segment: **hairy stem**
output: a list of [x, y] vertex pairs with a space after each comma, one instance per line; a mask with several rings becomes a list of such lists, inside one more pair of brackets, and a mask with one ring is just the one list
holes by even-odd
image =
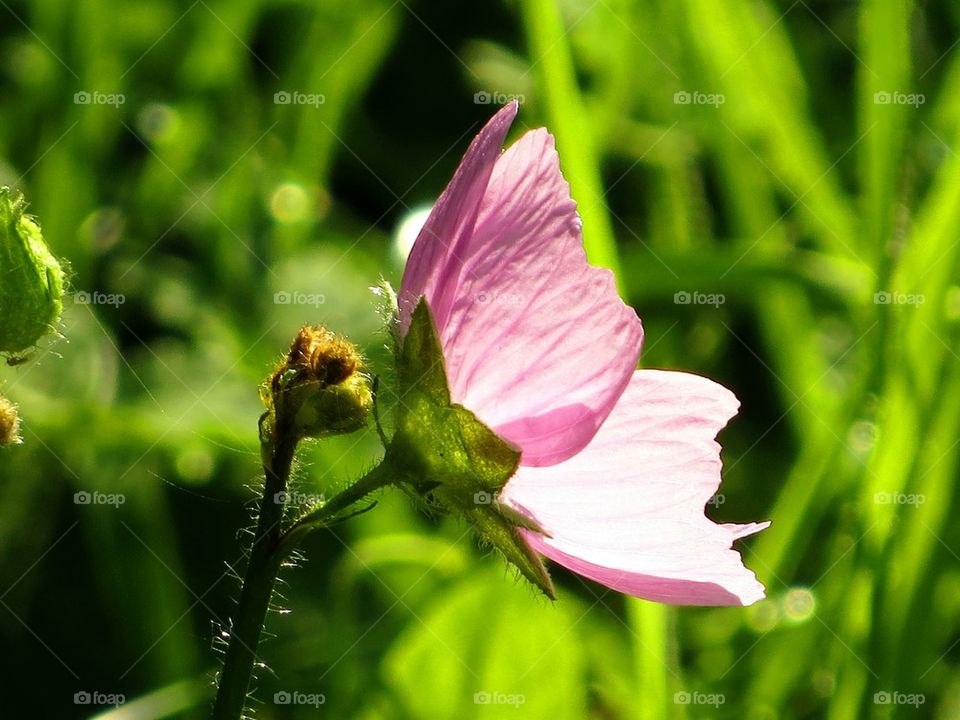
[[296, 447], [296, 437], [285, 433], [276, 433], [277, 440], [267, 448], [264, 466], [265, 480], [259, 519], [236, 614], [230, 633], [229, 643], [212, 716], [213, 720], [235, 720], [242, 717], [261, 632], [278, 572], [285, 554], [279, 551], [283, 504], [276, 501], [276, 494], [285, 491]]
[[375, 490], [389, 484], [388, 473], [378, 465], [355, 483], [317, 509], [300, 519], [285, 533], [280, 532], [284, 505], [275, 498], [277, 494], [286, 490], [297, 441], [289, 441], [287, 433], [277, 432], [277, 441], [266, 445], [264, 494], [261, 500], [259, 521], [233, 626], [212, 715], [213, 720], [237, 720], [242, 717], [255, 661], [257, 648], [279, 569], [283, 562], [309, 532], [324, 526], [334, 517]]

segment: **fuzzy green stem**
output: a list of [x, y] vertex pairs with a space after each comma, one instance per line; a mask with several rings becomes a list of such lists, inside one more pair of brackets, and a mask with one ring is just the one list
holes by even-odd
[[[319, 508], [300, 519], [285, 533], [280, 533], [284, 505], [276, 500], [276, 495], [286, 490], [297, 440], [287, 441], [280, 439], [268, 453], [264, 468], [266, 479], [260, 509], [260, 517], [234, 622], [212, 716], [212, 720], [237, 720], [242, 717], [253, 669], [258, 644], [278, 572], [284, 560], [310, 532], [324, 526], [334, 517], [375, 490], [390, 484], [389, 476], [381, 464]], [[278, 431], [277, 436], [281, 438], [289, 435]]]
[[265, 480], [258, 525], [249, 560], [234, 623], [230, 631], [230, 639], [212, 716], [213, 720], [237, 720], [242, 717], [260, 636], [279, 569], [285, 555], [279, 551], [283, 505], [275, 500], [276, 494], [285, 491], [291, 468], [297, 441], [293, 434], [275, 433], [279, 439], [268, 450], [264, 468]]

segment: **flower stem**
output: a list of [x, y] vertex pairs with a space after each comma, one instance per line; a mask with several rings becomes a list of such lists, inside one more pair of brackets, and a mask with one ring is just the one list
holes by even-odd
[[286, 433], [276, 433], [277, 441], [266, 444], [264, 468], [265, 480], [258, 524], [234, 622], [230, 632], [230, 639], [212, 716], [213, 720], [237, 720], [242, 717], [260, 636], [279, 569], [285, 554], [279, 551], [283, 504], [276, 501], [275, 496], [286, 488], [297, 442], [296, 437]]
[[265, 482], [258, 525], [229, 642], [211, 720], [237, 720], [242, 717], [253, 669], [258, 644], [278, 572], [284, 560], [310, 532], [324, 526], [336, 515], [375, 490], [390, 484], [390, 474], [383, 465], [379, 465], [323, 505], [294, 523], [285, 533], [281, 532], [284, 504], [276, 500], [276, 495], [285, 491], [297, 443], [292, 434], [276, 432], [277, 442], [265, 442]]
[[322, 527], [337, 514], [365, 497], [374, 491], [393, 483], [391, 473], [385, 462], [376, 466], [356, 482], [315, 510], [298, 519], [281, 538], [281, 552], [286, 553], [292, 551], [309, 532]]

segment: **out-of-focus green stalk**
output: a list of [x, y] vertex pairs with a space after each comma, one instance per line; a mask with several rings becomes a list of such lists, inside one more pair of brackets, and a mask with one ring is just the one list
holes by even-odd
[[163, 718], [186, 717], [188, 712], [202, 703], [208, 694], [208, 682], [200, 680], [183, 680], [162, 687], [139, 697], [128, 700], [122, 705], [95, 715], [89, 720], [158, 720]]
[[828, 720], [844, 720], [866, 716], [861, 709], [869, 689], [870, 676], [876, 674], [866, 664], [870, 659], [869, 655], [865, 657], [857, 648], [862, 647], [868, 638], [871, 630], [872, 592], [872, 571], [867, 567], [860, 567], [848, 585], [846, 610], [837, 614], [842, 618], [842, 626], [832, 631], [842, 638], [840, 643], [833, 643], [833, 651], [843, 653], [842, 661], [831, 663], [840, 667], [836, 692], [829, 705], [827, 712]]
[[669, 700], [669, 682], [668, 673], [670, 666], [669, 643], [670, 607], [636, 598], [627, 598], [628, 618], [635, 639], [632, 643], [636, 673], [640, 681], [640, 692], [637, 698], [638, 717], [647, 720], [665, 719], [674, 716], [676, 708]]
[[599, 158], [594, 135], [583, 106], [567, 36], [557, 2], [553, 0], [525, 0], [520, 4], [528, 41], [533, 72], [537, 72], [538, 88], [546, 106], [548, 126], [556, 137], [564, 173], [571, 186], [572, 195], [577, 200], [579, 212], [583, 220], [583, 234], [587, 255], [591, 263], [609, 268], [620, 278], [619, 263], [611, 222], [604, 200]]
[[915, 663], [914, 655], [903, 650], [911, 641], [910, 628], [925, 621], [924, 613], [916, 605], [935, 550], [941, 549], [942, 533], [950, 511], [952, 486], [958, 467], [957, 439], [960, 435], [960, 404], [956, 400], [960, 395], [960, 362], [953, 361], [948, 367], [939, 395], [939, 404], [931, 413], [933, 419], [914, 465], [911, 484], [901, 511], [901, 520], [897, 529], [897, 541], [892, 544], [886, 556], [886, 563], [892, 570], [889, 578], [879, 589], [882, 597], [877, 609], [883, 621], [886, 639], [879, 656], [883, 658], [891, 676], [908, 679], [915, 677], [925, 668], [909, 670]]
[[898, 207], [897, 196], [903, 180], [903, 149], [908, 116], [916, 110], [909, 105], [880, 101], [894, 92], [909, 92], [911, 67], [910, 46], [912, 0], [869, 0], [863, 4], [859, 19], [860, 54], [864, 61], [858, 65], [859, 104], [859, 133], [866, 133], [858, 150], [861, 177], [864, 181], [863, 230], [859, 236], [860, 252], [872, 261], [880, 270], [878, 274], [881, 279], [887, 275]]

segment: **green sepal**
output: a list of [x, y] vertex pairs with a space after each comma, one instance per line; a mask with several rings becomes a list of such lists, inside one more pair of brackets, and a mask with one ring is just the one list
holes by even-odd
[[467, 512], [468, 518], [483, 540], [503, 554], [507, 560], [517, 568], [525, 578], [538, 587], [551, 599], [556, 599], [552, 582], [538, 553], [530, 547], [520, 535], [518, 527], [507, 514], [500, 512], [498, 509], [508, 507], [495, 502], [487, 506], [476, 505]]
[[[432, 315], [425, 300], [421, 299], [412, 315], [408, 330], [397, 355], [397, 376], [401, 400], [414, 394], [427, 396], [435, 404], [441, 406], [450, 406], [450, 395], [441, 345]], [[398, 407], [398, 411], [403, 412], [403, 402]]]
[[496, 548], [528, 579], [550, 597], [554, 597], [553, 586], [539, 556], [520, 536], [518, 527], [543, 532], [532, 520], [497, 502], [497, 495], [519, 467], [521, 451], [494, 432], [465, 407], [452, 403], [444, 363], [442, 349], [433, 319], [426, 302], [422, 298], [412, 316], [409, 328], [397, 353], [398, 402], [395, 409], [396, 430], [383, 459], [395, 477], [421, 495], [428, 494], [441, 508], [466, 518], [480, 534], [482, 541]]
[[320, 389], [306, 388], [305, 397], [300, 399], [294, 422], [295, 431], [304, 437], [323, 438], [354, 432], [365, 427], [372, 397], [367, 378], [359, 373], [355, 374], [339, 384]]

